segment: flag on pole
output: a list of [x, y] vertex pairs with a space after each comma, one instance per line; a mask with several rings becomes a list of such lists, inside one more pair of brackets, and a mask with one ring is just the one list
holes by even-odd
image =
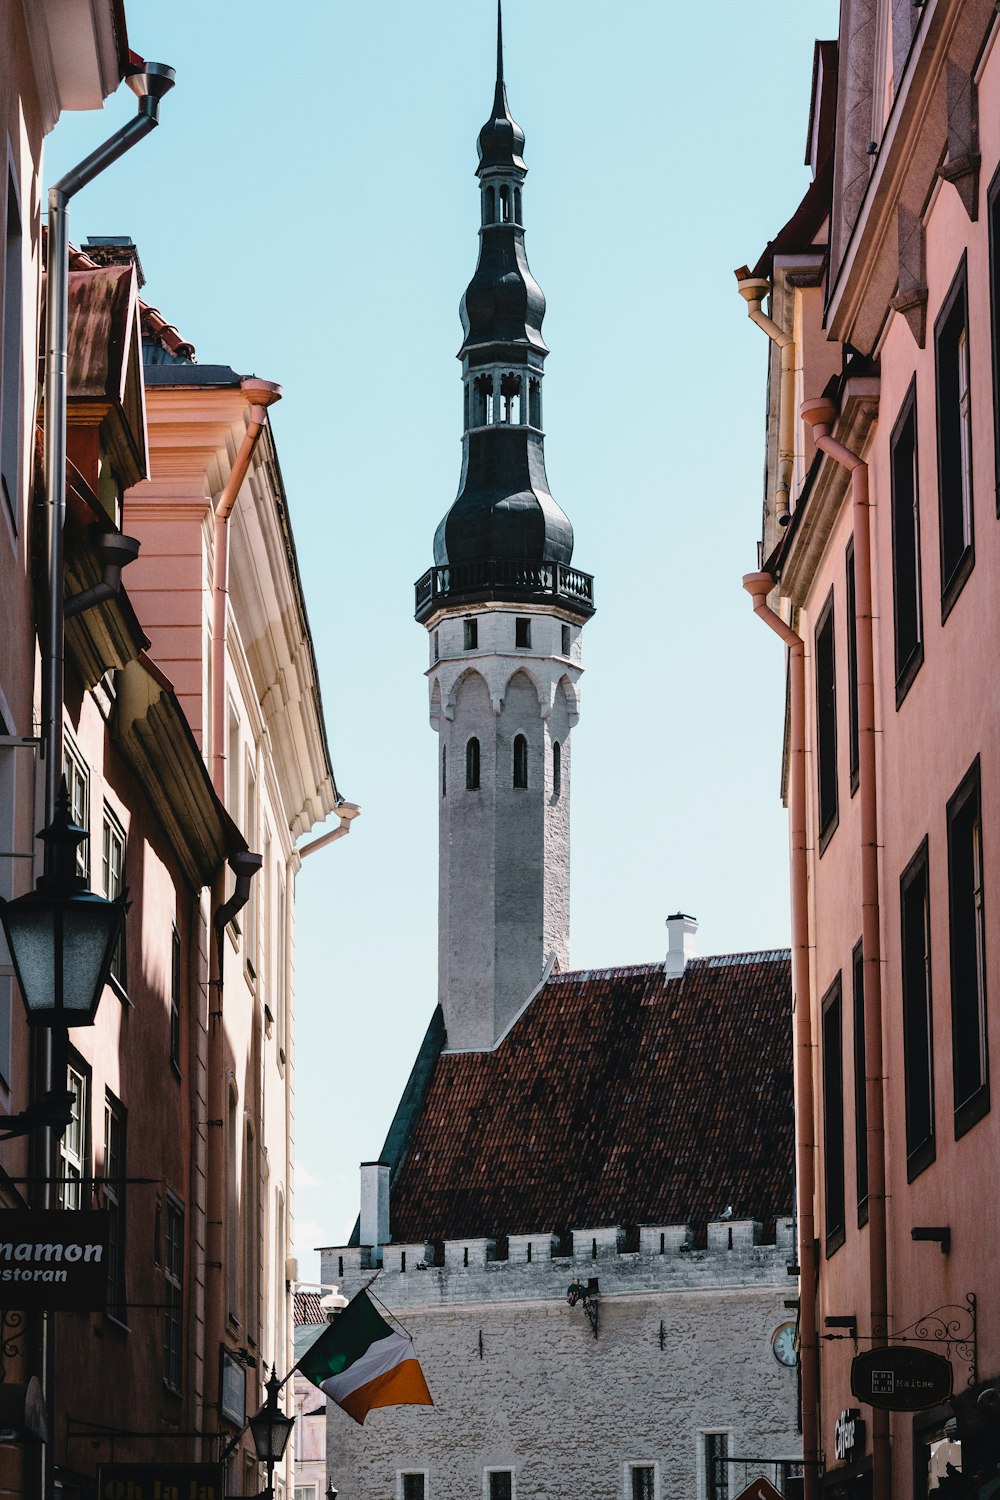
[[380, 1315], [365, 1290], [360, 1291], [300, 1359], [296, 1368], [361, 1425], [369, 1411], [377, 1407], [408, 1404], [434, 1404], [410, 1338], [394, 1330]]

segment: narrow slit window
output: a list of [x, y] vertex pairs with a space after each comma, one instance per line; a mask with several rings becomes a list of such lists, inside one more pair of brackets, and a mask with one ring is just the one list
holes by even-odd
[[928, 846], [926, 839], [901, 877], [901, 932], [905, 1123], [908, 1180], [912, 1180], [935, 1159], [931, 990]]
[[514, 213], [515, 221], [518, 225], [522, 223], [522, 191], [520, 187], [516, 187], [514, 191]]
[[496, 218], [496, 196], [494, 186], [488, 186], [485, 190], [483, 197], [483, 224], [492, 224]]
[[471, 790], [478, 790], [480, 786], [480, 743], [477, 737], [473, 737], [468, 740], [466, 747], [466, 789]]
[[464, 634], [463, 638], [465, 650], [475, 650], [478, 646], [478, 622], [475, 618], [464, 620], [463, 625]]
[[859, 1227], [868, 1220], [867, 1107], [864, 975], [863, 947], [860, 941], [854, 949], [852, 959], [853, 993], [853, 1049], [855, 1084], [855, 1118], [856, 1184]]
[[528, 746], [526, 736], [519, 734], [514, 738], [513, 753], [513, 785], [515, 789], [528, 789]]
[[845, 1235], [844, 1124], [841, 978], [839, 974], [822, 1002], [822, 1057], [825, 1230], [826, 1254], [830, 1255], [843, 1243]]
[[971, 410], [966, 272], [964, 261], [935, 326], [935, 338], [940, 544], [943, 616], [947, 615], [973, 565]]
[[562, 752], [560, 743], [556, 740], [553, 744], [553, 796], [558, 799], [561, 794], [562, 766]]
[[859, 783], [859, 721], [856, 582], [854, 543], [853, 538], [847, 549], [846, 562], [847, 646], [848, 670], [849, 771], [852, 796]]
[[474, 380], [475, 412], [475, 425], [481, 426], [490, 424], [493, 420], [493, 377], [489, 375], [480, 375]]
[[989, 1110], [983, 860], [980, 770], [978, 758], [947, 806], [948, 830], [951, 1004], [955, 1129], [957, 1139]]
[[562, 655], [569, 656], [571, 651], [571, 631], [569, 625], [563, 624], [561, 627], [561, 645]]
[[442, 744], [441, 755], [441, 795], [443, 799], [447, 794], [447, 746]]
[[815, 636], [815, 660], [817, 736], [817, 781], [820, 845], [821, 853], [836, 827], [838, 815], [835, 648], [835, 624], [832, 591], [820, 617]]
[[537, 378], [529, 381], [529, 421], [531, 426], [540, 429], [542, 425], [542, 410], [541, 383]]
[[914, 383], [910, 389], [890, 438], [890, 456], [896, 691], [897, 708], [902, 701], [923, 660], [919, 512], [917, 459], [916, 396]]
[[531, 623], [530, 619], [524, 618], [518, 618], [515, 622], [515, 644], [516, 648], [526, 649], [531, 647]]
[[511, 200], [510, 187], [505, 184], [500, 186], [499, 196], [501, 221], [505, 223], [510, 222], [511, 218]]

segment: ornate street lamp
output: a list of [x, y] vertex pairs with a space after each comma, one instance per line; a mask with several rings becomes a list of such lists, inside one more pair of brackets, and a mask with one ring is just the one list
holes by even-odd
[[265, 1405], [248, 1421], [258, 1461], [267, 1465], [267, 1488], [265, 1493], [269, 1500], [273, 1500], [274, 1493], [273, 1476], [275, 1466], [281, 1462], [296, 1418], [286, 1416], [278, 1406], [278, 1395], [283, 1383], [272, 1366], [271, 1375], [265, 1383], [267, 1397]]
[[93, 1024], [125, 918], [127, 892], [110, 901], [88, 890], [85, 879], [76, 873], [76, 850], [88, 834], [71, 820], [66, 782], [63, 778], [51, 824], [39, 836], [46, 845], [45, 873], [38, 879], [35, 890], [8, 902], [0, 900], [0, 916], [30, 1024], [53, 1029]]

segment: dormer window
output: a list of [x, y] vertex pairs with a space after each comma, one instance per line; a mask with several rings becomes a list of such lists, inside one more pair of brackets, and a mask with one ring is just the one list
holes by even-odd
[[515, 644], [516, 648], [531, 648], [531, 623], [530, 619], [524, 618], [518, 618], [515, 622]]
[[464, 631], [464, 649], [468, 651], [477, 649], [478, 645], [478, 621], [474, 618], [468, 618], [463, 621]]

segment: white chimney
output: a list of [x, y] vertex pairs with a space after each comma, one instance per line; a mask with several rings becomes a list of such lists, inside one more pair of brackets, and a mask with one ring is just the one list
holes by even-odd
[[389, 1219], [389, 1184], [390, 1168], [388, 1164], [379, 1161], [362, 1163], [360, 1167], [360, 1245], [372, 1247], [371, 1262], [373, 1266], [381, 1263], [381, 1249], [388, 1241], [390, 1236]]
[[668, 935], [668, 949], [665, 964], [665, 977], [669, 979], [682, 976], [690, 959], [696, 956], [694, 942], [699, 922], [693, 917], [679, 912], [667, 917], [666, 924]]

